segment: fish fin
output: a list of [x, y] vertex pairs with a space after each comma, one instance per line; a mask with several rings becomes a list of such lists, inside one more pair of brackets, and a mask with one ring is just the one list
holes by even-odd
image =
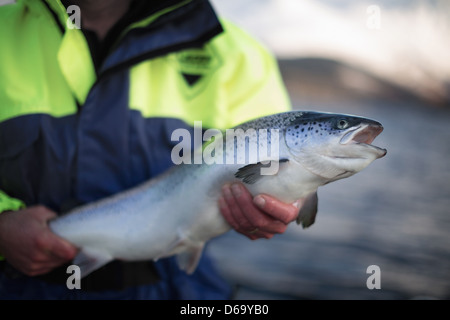
[[156, 261], [161, 258], [167, 257], [172, 255], [176, 255], [176, 258], [179, 268], [189, 274], [192, 274], [195, 270], [200, 260], [205, 243], [191, 240], [180, 228], [177, 232], [178, 236], [174, 242], [160, 255], [153, 260]]
[[176, 258], [179, 266], [181, 270], [183, 270], [188, 274], [192, 274], [195, 270], [197, 267], [203, 251], [204, 245], [203, 241], [202, 243], [198, 243], [194, 245], [189, 245], [191, 246], [187, 247], [186, 251], [179, 253]]
[[90, 248], [84, 248], [77, 254], [72, 263], [80, 268], [80, 273], [81, 279], [114, 259], [111, 256], [103, 251]]
[[[255, 164], [250, 164], [240, 168], [238, 170], [235, 174], [235, 177], [240, 179], [245, 183], [249, 184], [253, 184], [258, 181], [265, 176], [261, 174], [261, 169], [264, 168], [269, 168], [272, 164], [270, 163], [276, 160], [271, 160], [271, 162], [265, 164], [264, 165], [261, 161]], [[288, 159], [279, 159], [281, 160], [277, 161], [279, 164], [284, 163], [288, 161]]]
[[315, 221], [316, 216], [318, 208], [318, 200], [317, 191], [316, 191], [306, 196], [305, 201], [303, 205], [299, 211], [299, 213], [296, 220], [297, 224], [302, 224], [303, 228], [307, 228], [312, 225]]

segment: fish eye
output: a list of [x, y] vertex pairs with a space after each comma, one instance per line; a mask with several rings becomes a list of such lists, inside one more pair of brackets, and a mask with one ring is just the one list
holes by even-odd
[[339, 119], [341, 120], [338, 120], [337, 124], [337, 128], [340, 129], [345, 129], [349, 126], [349, 122], [348, 121], [344, 119]]

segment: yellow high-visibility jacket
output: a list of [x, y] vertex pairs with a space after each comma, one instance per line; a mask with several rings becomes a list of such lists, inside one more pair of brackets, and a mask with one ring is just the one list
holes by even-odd
[[149, 10], [134, 9], [133, 18], [117, 30], [101, 60], [94, 58], [92, 39], [87, 31], [77, 28], [74, 12], [66, 9], [59, 0], [20, 0], [0, 8], [0, 213], [40, 203], [61, 214], [77, 205], [93, 201], [132, 187], [172, 167], [171, 150], [177, 142], [171, 141], [171, 133], [178, 128], [193, 129], [194, 121], [202, 121], [203, 128], [225, 129], [252, 118], [288, 110], [290, 103], [274, 57], [253, 38], [231, 23], [218, 18], [207, 0], [166, 0]]
[[289, 109], [289, 101], [273, 57], [256, 41], [231, 23], [218, 19], [207, 1], [166, 1], [166, 6], [133, 23], [124, 29], [100, 66], [95, 67], [87, 40], [82, 31], [67, 23], [73, 20], [59, 0], [20, 0], [16, 3], [0, 7], [0, 191], [0, 211], [18, 208], [19, 204], [5, 195], [18, 199], [26, 205], [44, 204], [59, 212], [81, 203], [89, 202], [133, 186], [156, 175], [171, 166], [170, 153], [174, 143], [170, 138], [172, 131], [180, 127], [192, 128], [194, 121], [202, 121], [204, 128], [228, 128], [252, 118]]

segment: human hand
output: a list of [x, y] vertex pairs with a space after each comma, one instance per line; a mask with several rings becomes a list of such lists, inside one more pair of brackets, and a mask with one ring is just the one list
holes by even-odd
[[287, 204], [276, 199], [276, 198], [263, 194], [253, 197], [244, 185], [240, 183], [234, 183], [231, 185], [227, 184], [222, 187], [222, 196], [219, 200], [219, 208], [226, 221], [238, 232], [253, 240], [260, 238], [265, 238], [270, 239], [276, 234], [284, 233], [289, 223], [296, 219], [300, 209], [303, 205], [304, 199], [300, 199], [292, 204]]
[[33, 276], [44, 274], [74, 258], [77, 252], [77, 248], [65, 240], [59, 237], [50, 230], [47, 223], [50, 219], [56, 217], [56, 213], [45, 207], [40, 205], [31, 207], [21, 210], [12, 212], [5, 212], [0, 215], [0, 252], [11, 265], [26, 275]]

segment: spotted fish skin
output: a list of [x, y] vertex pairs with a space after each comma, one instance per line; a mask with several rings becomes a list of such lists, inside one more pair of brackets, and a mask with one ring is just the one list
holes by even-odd
[[[205, 243], [211, 239], [228, 231], [230, 227], [220, 213], [217, 204], [224, 183], [242, 182], [253, 195], [263, 193], [271, 195], [288, 204], [304, 197], [308, 200], [299, 212], [297, 223], [307, 227], [314, 223], [317, 207], [317, 189], [322, 185], [353, 175], [366, 167], [373, 161], [384, 156], [387, 151], [370, 144], [383, 129], [380, 123], [369, 119], [348, 115], [303, 111], [292, 111], [256, 119], [237, 126], [234, 131], [237, 137], [245, 136], [258, 142], [256, 150], [242, 145], [245, 138], [236, 143], [222, 143], [223, 147], [216, 149], [214, 155], [224, 160], [233, 152], [231, 163], [224, 161], [220, 164], [183, 164], [175, 166], [163, 174], [131, 189], [78, 208], [49, 222], [52, 231], [80, 248], [79, 253], [73, 262], [80, 267], [82, 278], [114, 259], [131, 261], [140, 260], [153, 260], [176, 255], [181, 269], [191, 273], [195, 270]], [[276, 146], [276, 153], [260, 153], [261, 141], [267, 141], [270, 147]], [[272, 175], [262, 174], [263, 170], [275, 163], [277, 170]], [[242, 157], [236, 154], [239, 146], [252, 153]]]

